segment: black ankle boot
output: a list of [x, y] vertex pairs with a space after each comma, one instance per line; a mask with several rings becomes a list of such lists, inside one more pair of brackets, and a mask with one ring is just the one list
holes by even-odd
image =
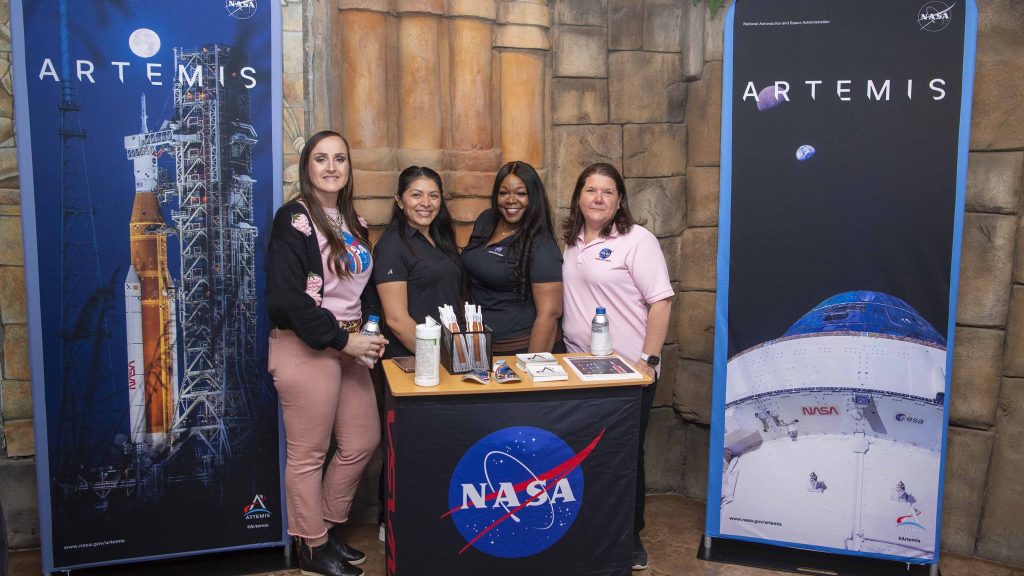
[[366, 560], [366, 555], [361, 551], [346, 544], [342, 537], [342, 525], [336, 525], [328, 531], [328, 543], [339, 557], [346, 561], [353, 566], [363, 564]]
[[335, 552], [329, 541], [329, 542], [317, 547], [311, 547], [301, 541], [299, 545], [299, 565], [301, 574], [308, 576], [363, 576], [363, 571], [340, 558]]

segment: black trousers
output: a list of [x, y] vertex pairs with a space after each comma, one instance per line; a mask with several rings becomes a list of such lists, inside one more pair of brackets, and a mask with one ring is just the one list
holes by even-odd
[[658, 382], [657, 376], [653, 383], [643, 388], [642, 392], [639, 437], [637, 459], [636, 500], [635, 505], [634, 534], [639, 534], [645, 526], [645, 493], [646, 489], [645, 466], [645, 453], [644, 448], [646, 432]]

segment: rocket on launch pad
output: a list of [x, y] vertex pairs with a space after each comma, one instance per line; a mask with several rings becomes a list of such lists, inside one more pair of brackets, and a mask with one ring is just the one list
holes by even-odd
[[158, 159], [167, 144], [167, 134], [150, 133], [147, 126], [146, 101], [142, 96], [141, 133], [125, 137], [125, 148], [134, 165], [135, 197], [129, 224], [131, 263], [125, 281], [127, 348], [127, 383], [130, 411], [130, 434], [133, 442], [150, 444], [155, 447], [165, 444], [172, 426], [178, 392], [177, 323], [174, 288], [169, 275], [166, 240], [167, 230], [158, 199], [159, 170]]

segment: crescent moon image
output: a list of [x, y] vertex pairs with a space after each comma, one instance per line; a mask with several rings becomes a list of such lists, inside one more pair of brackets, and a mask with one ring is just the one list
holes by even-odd
[[138, 28], [130, 36], [128, 42], [130, 48], [135, 55], [141, 58], [149, 58], [155, 55], [159, 50], [161, 46], [160, 38], [153, 30], [146, 28]]

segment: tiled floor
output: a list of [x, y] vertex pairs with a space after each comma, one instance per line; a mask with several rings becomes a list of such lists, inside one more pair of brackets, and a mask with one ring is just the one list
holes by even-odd
[[[750, 576], [779, 574], [774, 571], [706, 562], [696, 559], [696, 552], [703, 529], [704, 503], [673, 495], [648, 496], [647, 525], [643, 538], [650, 555], [650, 566], [646, 571], [636, 574], [644, 576]], [[1016, 568], [944, 552], [940, 565], [943, 576], [1024, 576], [1024, 568]], [[362, 567], [368, 576], [384, 576], [383, 544], [377, 541], [377, 525], [361, 525], [354, 528], [349, 537], [350, 544], [368, 553], [368, 560]], [[13, 553], [11, 560], [10, 576], [38, 576], [41, 572], [38, 550]], [[117, 575], [132, 574], [146, 575], [153, 573], [142, 564], [130, 569], [118, 568]], [[261, 576], [298, 576], [299, 570], [266, 572]], [[180, 569], [181, 574], [203, 576], [196, 569], [189, 569], [186, 562]]]

